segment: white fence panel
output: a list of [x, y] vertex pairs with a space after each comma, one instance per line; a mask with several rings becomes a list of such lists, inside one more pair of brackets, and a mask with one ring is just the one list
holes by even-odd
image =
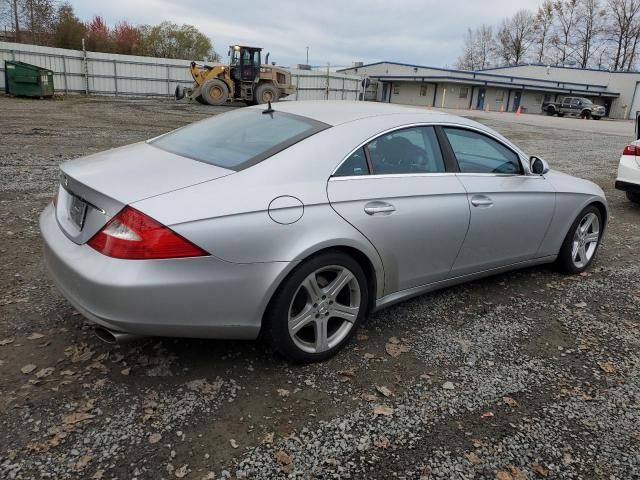
[[320, 100], [324, 99], [333, 100], [357, 100], [361, 90], [361, 77], [336, 73], [329, 73], [318, 70], [291, 70], [292, 76], [292, 82], [297, 88], [296, 93], [287, 99], [294, 100]]
[[[0, 42], [0, 92], [5, 89], [4, 60], [16, 60], [53, 70], [55, 90], [56, 94], [73, 93], [84, 93], [106, 95], [164, 96], [172, 96], [177, 85], [189, 86], [193, 83], [189, 68], [190, 60], [172, 59], [92, 52], [86, 52], [86, 64], [84, 52], [80, 51], [5, 42]], [[320, 71], [292, 70], [292, 83], [298, 87], [297, 93], [290, 96], [287, 100], [356, 100], [362, 90], [360, 77]]]

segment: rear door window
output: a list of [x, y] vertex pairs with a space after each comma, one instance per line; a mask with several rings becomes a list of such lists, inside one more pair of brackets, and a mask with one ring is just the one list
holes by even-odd
[[383, 135], [374, 140], [367, 145], [374, 174], [400, 174], [423, 173], [436, 173], [445, 172], [445, 167], [439, 144], [433, 127], [414, 127], [397, 130]]
[[149, 142], [153, 146], [179, 155], [220, 167], [237, 171], [250, 167], [306, 138], [330, 127], [329, 125], [301, 116], [281, 112], [265, 113], [260, 109], [242, 109], [213, 117], [187, 126], [169, 133]]
[[483, 173], [506, 174], [522, 174], [522, 169], [518, 155], [506, 146], [496, 140], [478, 132], [459, 128], [451, 128], [445, 127], [444, 131], [447, 137], [458, 162], [461, 173]]

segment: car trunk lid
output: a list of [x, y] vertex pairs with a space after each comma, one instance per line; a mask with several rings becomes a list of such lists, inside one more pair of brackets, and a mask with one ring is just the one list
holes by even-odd
[[70, 161], [61, 165], [61, 176], [56, 205], [56, 215], [59, 225], [67, 236], [76, 243], [81, 244], [86, 242], [126, 205], [140, 200], [208, 181], [234, 173], [233, 171], [193, 160], [156, 148], [146, 143], [138, 143]]

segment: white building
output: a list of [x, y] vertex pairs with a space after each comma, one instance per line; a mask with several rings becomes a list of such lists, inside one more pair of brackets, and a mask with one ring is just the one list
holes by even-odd
[[379, 62], [342, 69], [341, 72], [369, 77], [376, 86], [372, 91], [376, 101], [441, 108], [476, 109], [487, 109], [493, 111], [516, 111], [519, 106], [524, 113], [540, 113], [543, 101], [553, 101], [565, 96], [576, 96], [585, 97], [607, 108], [607, 115], [613, 118], [632, 118], [640, 108], [640, 72], [616, 72], [568, 67], [549, 66], [537, 64], [495, 68], [479, 71], [466, 71], [390, 62]]

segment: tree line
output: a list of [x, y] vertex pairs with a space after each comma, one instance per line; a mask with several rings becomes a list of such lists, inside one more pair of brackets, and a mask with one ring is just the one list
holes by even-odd
[[535, 11], [523, 9], [503, 20], [496, 26], [484, 24], [474, 29], [469, 28], [465, 34], [463, 50], [456, 63], [456, 67], [465, 70], [479, 70], [496, 66], [510, 66], [525, 63], [539, 63], [549, 65], [563, 65], [619, 71], [631, 71], [637, 67], [640, 47], [638, 40], [640, 36], [640, 0], [543, 0]]
[[107, 25], [102, 17], [96, 15], [91, 20], [84, 22], [77, 17], [71, 4], [64, 2], [59, 4], [54, 0], [0, 0], [0, 26], [4, 27], [0, 32], [0, 40], [80, 50], [84, 39], [87, 50], [99, 52], [200, 60], [216, 60], [217, 56], [209, 38], [192, 25], [179, 25], [166, 21], [156, 25], [133, 25], [124, 20], [112, 26]]

